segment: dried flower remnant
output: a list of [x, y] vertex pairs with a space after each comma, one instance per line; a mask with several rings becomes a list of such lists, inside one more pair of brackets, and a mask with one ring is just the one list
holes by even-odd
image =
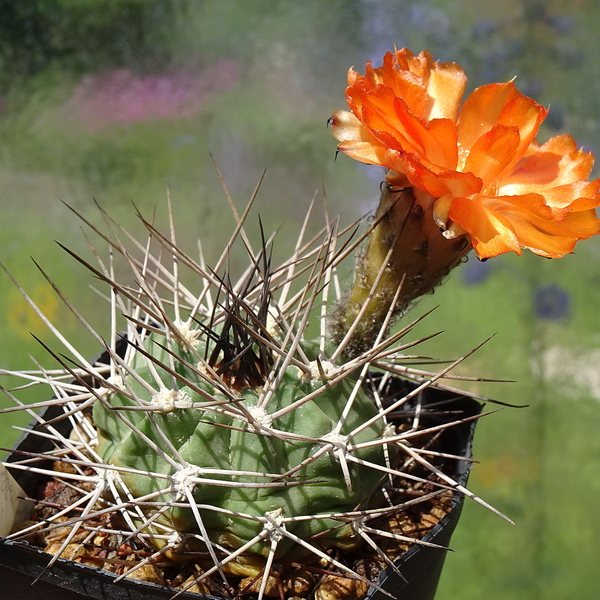
[[[463, 70], [456, 64], [435, 62], [427, 51], [416, 56], [406, 49], [386, 54], [381, 68], [374, 69], [368, 62], [364, 77], [350, 68], [346, 93], [350, 111], [335, 111], [331, 120], [333, 135], [339, 140], [338, 149], [358, 161], [388, 167], [387, 180], [368, 248], [357, 274], [357, 282], [350, 301], [355, 308], [373, 294], [376, 314], [385, 310], [377, 305], [377, 297], [389, 298], [402, 280], [403, 288], [398, 304], [400, 309], [438, 284], [472, 247], [482, 260], [510, 251], [521, 254], [524, 247], [544, 257], [559, 258], [572, 251], [576, 243], [600, 232], [600, 225], [595, 210], [600, 204], [600, 180], [588, 181], [594, 162], [593, 154], [581, 150], [570, 135], [559, 135], [540, 145], [535, 138], [548, 111], [516, 89], [513, 82], [484, 85], [476, 90], [459, 106], [467, 82]], [[381, 269], [380, 282], [375, 286], [375, 276]], [[421, 261], [414, 257], [421, 252]]]

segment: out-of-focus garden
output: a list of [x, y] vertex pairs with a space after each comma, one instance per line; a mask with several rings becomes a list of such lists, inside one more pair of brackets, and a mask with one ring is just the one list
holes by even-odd
[[[345, 108], [346, 71], [353, 64], [361, 73], [368, 58], [379, 64], [385, 51], [406, 46], [416, 53], [428, 48], [437, 60], [459, 62], [469, 77], [469, 90], [485, 83], [515, 79], [517, 87], [551, 109], [539, 139], [570, 132], [583, 147], [600, 153], [600, 4], [595, 0], [304, 0], [298, 3], [281, 0], [0, 0], [0, 260], [44, 312], [85, 355], [96, 355], [98, 347], [49, 286], [31, 260], [33, 256], [99, 332], [108, 332], [108, 310], [91, 277], [54, 242], [90, 256], [80, 221], [62, 202], [96, 223], [102, 222], [95, 201], [125, 226], [141, 232], [134, 210], [150, 215], [156, 206], [158, 222], [165, 224], [167, 185], [173, 200], [179, 243], [194, 253], [200, 236], [209, 262], [225, 245], [233, 223], [213, 160], [238, 207], [243, 206], [267, 169], [255, 206], [267, 231], [280, 227], [275, 251], [282, 256], [291, 248], [299, 224], [314, 194], [347, 224], [375, 207], [382, 171], [334, 154], [336, 143], [325, 126], [332, 110]], [[462, 367], [463, 374], [515, 380], [511, 383], [479, 384], [475, 391], [528, 408], [506, 408], [480, 421], [475, 448], [476, 464], [469, 483], [473, 491], [517, 522], [514, 527], [472, 502], [467, 502], [439, 588], [438, 599], [596, 600], [600, 595], [596, 561], [600, 555], [600, 517], [596, 511], [600, 488], [600, 239], [580, 243], [575, 254], [559, 260], [504, 255], [482, 263], [473, 257], [413, 310], [414, 317], [439, 304], [412, 335], [446, 331], [423, 346], [423, 352], [438, 358], [456, 358], [493, 334], [497, 334]], [[0, 368], [36, 368], [29, 355], [49, 368], [53, 361], [29, 332], [62, 351], [5, 273], [0, 277]], [[29, 418], [15, 413], [1, 416], [0, 446], [10, 447]], [[248, 227], [258, 233], [256, 217]], [[0, 407], [12, 404], [0, 397]]]

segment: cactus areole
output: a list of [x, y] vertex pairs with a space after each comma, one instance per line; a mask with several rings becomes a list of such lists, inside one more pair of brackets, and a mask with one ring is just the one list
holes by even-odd
[[[318, 535], [321, 544], [348, 547], [356, 542], [352, 526], [328, 515], [368, 508], [374, 491], [385, 474], [372, 465], [386, 466], [386, 453], [381, 443], [369, 444], [389, 433], [372, 400], [351, 375], [336, 382], [321, 379], [318, 368], [313, 376], [292, 364], [285, 370], [266, 409], [259, 406], [265, 383], [260, 376], [261, 359], [269, 350], [252, 348], [219, 373], [215, 363], [224, 352], [216, 352], [208, 360], [209, 375], [198, 366], [198, 354], [203, 355], [208, 348], [202, 338], [189, 349], [182, 341], [151, 333], [130, 364], [134, 372], [121, 382], [123, 392], [113, 391], [94, 404], [93, 417], [99, 436], [98, 453], [107, 463], [123, 469], [122, 481], [134, 498], [151, 497], [157, 520], [182, 533], [196, 533], [185, 546], [189, 550], [206, 534], [212, 543], [229, 550], [241, 548], [273, 526], [273, 515], [299, 518], [285, 523], [286, 530], [304, 540]], [[236, 373], [244, 369], [257, 373], [258, 385], [235, 388]], [[250, 553], [268, 556], [273, 532], [246, 549]], [[288, 536], [278, 543], [275, 559], [285, 558], [294, 542]], [[154, 411], [126, 410], [139, 407], [140, 401], [156, 407]], [[157, 378], [165, 385], [162, 391], [155, 390]], [[174, 364], [173, 373], [160, 366]], [[352, 409], [344, 416], [350, 397]], [[225, 346], [222, 336], [215, 344]], [[372, 423], [361, 430], [361, 423]]]

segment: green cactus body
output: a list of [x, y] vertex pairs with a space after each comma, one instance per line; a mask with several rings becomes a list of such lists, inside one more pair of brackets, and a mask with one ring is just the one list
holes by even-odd
[[[414, 324], [389, 331], [394, 307], [363, 315], [369, 330], [348, 318], [348, 310], [327, 310], [343, 296], [337, 286], [337, 269], [354, 239], [354, 227], [341, 230], [333, 223], [305, 243], [303, 230], [293, 254], [277, 266], [271, 263], [271, 242], [263, 236], [258, 253], [238, 228], [214, 269], [194, 260], [174, 243], [175, 229], [165, 236], [142, 217], [150, 238], [143, 244], [124, 231], [131, 248], [112, 235], [98, 234], [131, 265], [136, 286], [114, 280], [112, 264], [98, 258], [98, 268], [73, 255], [110, 289], [111, 330], [108, 344], [77, 311], [73, 312], [103, 345], [103, 355], [90, 363], [67, 343], [76, 366], [56, 355], [64, 369], [21, 375], [28, 383], [51, 384], [57, 399], [49, 402], [51, 449], [32, 467], [57, 483], [58, 496], [40, 501], [43, 520], [28, 526], [19, 535], [38, 531], [67, 532], [58, 549], [53, 541], [45, 548], [57, 558], [77, 546], [77, 555], [98, 564], [121, 577], [158, 577], [171, 586], [229, 598], [249, 595], [261, 600], [272, 593], [325, 598], [327, 578], [313, 585], [310, 568], [325, 569], [337, 582], [342, 578], [352, 586], [349, 598], [361, 598], [380, 566], [369, 574], [362, 568], [368, 563], [390, 566], [408, 537], [396, 527], [417, 503], [423, 511], [439, 498], [445, 507], [449, 487], [476, 498], [443, 472], [452, 458], [437, 451], [443, 428], [454, 425], [431, 420], [420, 392], [440, 377], [409, 365], [421, 355], [405, 354], [416, 342], [404, 339]], [[234, 280], [228, 263], [230, 248], [241, 236], [251, 264]], [[31, 468], [32, 457], [28, 451], [18, 467]], [[398, 375], [413, 380], [417, 386], [400, 384]], [[308, 588], [297, 594], [295, 584], [308, 581]], [[62, 508], [75, 497], [76, 505]]]
[[[231, 549], [239, 548], [255, 538], [265, 525], [258, 519], [276, 510], [287, 517], [311, 515], [315, 518], [287, 523], [286, 529], [304, 540], [319, 534], [320, 545], [350, 545], [355, 540], [352, 526], [337, 519], [317, 516], [366, 508], [384, 473], [373, 466], [348, 461], [351, 486], [346, 483], [342, 467], [330, 447], [311, 462], [306, 460], [327, 445], [325, 438], [334, 431], [357, 382], [351, 375], [333, 384], [310, 378], [296, 366], [289, 366], [268, 406], [269, 415], [281, 410], [318, 390], [323, 390], [312, 398], [272, 421], [266, 428], [259, 428], [244, 418], [236, 418], [221, 405], [157, 410], [153, 412], [112, 409], [153, 401], [151, 392], [129, 374], [123, 384], [124, 393], [109, 393], [105, 402], [96, 402], [93, 417], [99, 436], [98, 452], [107, 463], [136, 471], [122, 474], [124, 483], [136, 498], [170, 488], [178, 467], [188, 465], [198, 478], [214, 480], [206, 483], [197, 482], [190, 488], [197, 505], [211, 505], [225, 512], [200, 507], [199, 514], [212, 542]], [[171, 364], [175, 355], [175, 371], [193, 387], [177, 384], [177, 398], [188, 404], [208, 402], [197, 390], [204, 390], [217, 402], [233, 402], [195, 370], [183, 364], [196, 364], [195, 354], [177, 342], [168, 342], [163, 335], [151, 334], [143, 344], [148, 357], [137, 352], [131, 365], [137, 376], [156, 389], [157, 375], [169, 390], [173, 387], [174, 377], [159, 365]], [[355, 395], [352, 406], [339, 432], [342, 439], [378, 414], [378, 410], [362, 387]], [[170, 506], [158, 520], [181, 532], [198, 532], [200, 524], [189, 506]], [[347, 440], [352, 445], [379, 440], [385, 435], [385, 419], [381, 417]], [[349, 450], [354, 457], [371, 465], [386, 465], [384, 443]], [[249, 412], [256, 406], [262, 390], [245, 387], [232, 404]], [[269, 541], [259, 541], [250, 548], [250, 554], [269, 556]], [[171, 490], [154, 498], [154, 502], [177, 503], [180, 492]], [[287, 538], [276, 547], [278, 560], [288, 552], [294, 542]], [[137, 433], [137, 429], [173, 460], [168, 460]], [[219, 485], [215, 479], [240, 485]], [[167, 477], [150, 476], [142, 473], [162, 474]]]

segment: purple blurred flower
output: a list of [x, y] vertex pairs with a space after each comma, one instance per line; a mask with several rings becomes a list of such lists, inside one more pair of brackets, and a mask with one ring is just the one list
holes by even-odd
[[566, 317], [569, 313], [570, 299], [568, 292], [556, 284], [550, 284], [538, 287], [535, 291], [533, 303], [536, 316], [541, 319], [548, 320], [558, 320]]
[[489, 276], [493, 268], [492, 261], [484, 260], [475, 260], [471, 256], [461, 270], [463, 282], [467, 285], [478, 285], [483, 283]]
[[165, 118], [191, 118], [201, 111], [210, 97], [230, 88], [240, 76], [241, 70], [239, 65], [233, 61], [223, 59], [205, 68], [191, 67], [179, 69], [165, 74], [138, 75], [127, 69], [114, 69], [101, 74], [87, 75], [77, 86], [67, 106], [88, 129], [94, 131], [111, 124], [125, 124], [150, 121]]

